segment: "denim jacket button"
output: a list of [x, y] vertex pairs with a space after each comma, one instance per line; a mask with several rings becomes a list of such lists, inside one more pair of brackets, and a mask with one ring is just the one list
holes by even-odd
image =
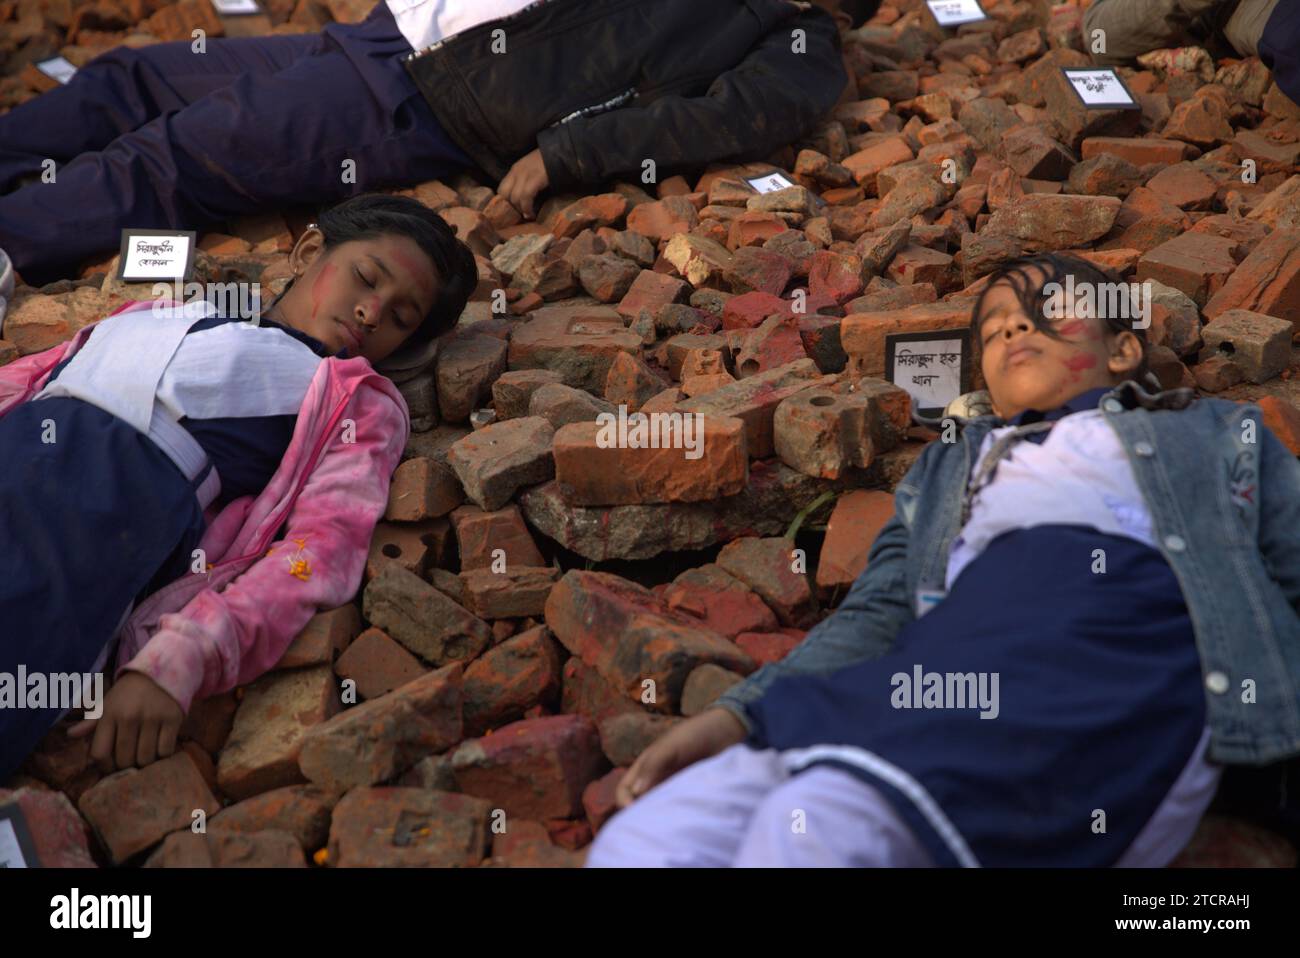
[[1187, 547], [1184, 539], [1177, 535], [1170, 535], [1165, 537], [1164, 542], [1166, 548], [1173, 552], [1181, 552]]
[[1154, 455], [1154, 450], [1151, 444], [1145, 441], [1141, 441], [1134, 445], [1134, 450], [1137, 455], [1141, 457], [1148, 458]]
[[1229, 687], [1229, 679], [1225, 673], [1218, 671], [1213, 671], [1208, 674], [1205, 680], [1206, 686], [1213, 694], [1220, 695], [1226, 693]]
[[1112, 397], [1104, 400], [1102, 404], [1103, 411], [1112, 413], [1117, 413], [1123, 410], [1123, 405], [1119, 400]]

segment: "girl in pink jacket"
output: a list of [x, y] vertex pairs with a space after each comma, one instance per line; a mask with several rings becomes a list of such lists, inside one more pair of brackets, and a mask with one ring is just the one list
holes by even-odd
[[73, 735], [93, 735], [92, 754], [104, 764], [143, 765], [174, 752], [179, 727], [192, 702], [251, 681], [272, 667], [315, 611], [350, 602], [359, 586], [374, 526], [385, 510], [390, 479], [409, 435], [409, 413], [396, 387], [370, 364], [431, 355], [434, 339], [454, 326], [478, 278], [473, 256], [438, 215], [412, 199], [374, 194], [354, 197], [323, 213], [290, 253], [295, 280], [255, 324], [221, 316], [210, 303], [135, 303], [82, 330], [70, 342], [0, 368], [0, 536], [0, 698], [6, 683], [16, 700], [0, 709], [0, 782], [13, 772], [68, 705], [32, 690], [104, 668], [116, 639], [117, 678], [102, 703], [102, 715], [74, 726]]

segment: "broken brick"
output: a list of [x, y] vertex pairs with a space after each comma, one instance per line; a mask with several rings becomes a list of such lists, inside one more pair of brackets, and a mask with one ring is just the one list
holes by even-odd
[[480, 864], [490, 845], [489, 820], [492, 804], [472, 796], [407, 787], [356, 788], [343, 797], [335, 808], [330, 829], [328, 860], [333, 867], [471, 867]]
[[1137, 281], [1155, 280], [1181, 291], [1203, 308], [1209, 299], [1222, 288], [1227, 280], [1238, 268], [1234, 254], [1238, 246], [1234, 241], [1212, 235], [1189, 232], [1178, 236], [1144, 254], [1139, 261], [1136, 277]]
[[377, 698], [417, 678], [429, 670], [413, 655], [379, 629], [371, 627], [356, 638], [334, 666], [335, 673], [342, 679], [350, 679], [356, 683], [356, 690], [360, 699], [367, 700]]
[[451, 517], [459, 545], [462, 572], [482, 568], [530, 566], [545, 566], [544, 561], [522, 518], [518, 506], [512, 504], [502, 509], [486, 512], [474, 506], [463, 506], [454, 512]]
[[725, 545], [716, 559], [718, 565], [754, 590], [776, 614], [783, 625], [802, 627], [808, 624], [813, 613], [814, 602], [806, 571], [795, 571], [800, 555], [792, 540], [781, 538], [760, 538], [748, 537], [738, 539]]
[[772, 422], [777, 405], [788, 396], [812, 385], [820, 379], [820, 374], [812, 360], [802, 359], [780, 367], [761, 372], [702, 396], [678, 403], [676, 409], [681, 412], [697, 412], [709, 417], [738, 418], [744, 422], [747, 451], [751, 459], [765, 458], [773, 454]]
[[726, 637], [733, 638], [740, 633], [748, 631], [763, 631], [777, 628], [778, 624], [775, 615], [750, 588], [717, 565], [710, 563], [681, 573], [664, 591], [663, 596], [669, 610], [690, 614], [702, 620], [706, 626]]
[[894, 501], [892, 493], [870, 490], [853, 490], [839, 498], [829, 520], [816, 575], [816, 583], [820, 593], [828, 594], [838, 589], [847, 589], [866, 568], [868, 555], [876, 536], [894, 514]]
[[419, 521], [445, 516], [464, 501], [464, 491], [454, 472], [445, 464], [428, 458], [416, 457], [399, 464], [393, 476], [385, 518], [391, 521]]
[[697, 665], [712, 662], [745, 674], [752, 670], [752, 663], [738, 648], [716, 633], [701, 627], [694, 619], [669, 611], [659, 598], [645, 588], [610, 574], [574, 570], [566, 574], [552, 591], [546, 607], [546, 623], [568, 651], [596, 669], [614, 689], [637, 701], [651, 683], [654, 701], [645, 703], [654, 711], [675, 712], [687, 674]]
[[546, 481], [554, 475], [551, 447], [554, 431], [550, 423], [541, 417], [529, 416], [491, 424], [456, 442], [449, 451], [448, 464], [460, 480], [467, 498], [485, 510], [491, 511], [505, 506], [521, 487]]
[[80, 811], [95, 830], [113, 862], [119, 864], [162, 840], [168, 833], [191, 826], [196, 808], [208, 816], [215, 814], [221, 807], [191, 754], [183, 750], [143, 768], [128, 768], [107, 777], [83, 793], [78, 803]]
[[390, 564], [366, 586], [363, 595], [363, 609], [366, 619], [423, 660], [434, 666], [471, 660], [489, 646], [491, 632], [487, 624], [417, 576]]
[[446, 338], [440, 346], [435, 363], [435, 379], [439, 410], [442, 420], [451, 423], [466, 422], [474, 411], [484, 405], [490, 395], [493, 381], [505, 371], [508, 346], [494, 336], [466, 335]]
[[483, 798], [504, 810], [508, 818], [536, 819], [568, 818], [582, 813], [581, 790], [603, 772], [606, 764], [595, 725], [584, 716], [564, 715], [513, 722], [487, 736], [463, 742], [452, 755], [452, 768], [462, 793]]
[[447, 750], [463, 738], [461, 712], [461, 665], [453, 664], [414, 679], [391, 692], [355, 706], [310, 729], [302, 738], [299, 755], [300, 770], [312, 783], [338, 793], [357, 787], [389, 780], [429, 754]]
[[609, 306], [580, 308], [550, 307], [536, 311], [528, 321], [512, 335], [509, 348], [510, 369], [550, 369], [558, 373], [566, 385], [594, 392], [602, 390], [609, 367], [618, 352], [634, 354], [640, 350], [640, 340], [636, 335], [625, 330], [623, 317]]
[[1202, 328], [1203, 358], [1218, 354], [1229, 358], [1241, 368], [1243, 376], [1247, 381], [1258, 384], [1279, 375], [1290, 363], [1293, 325], [1288, 321], [1241, 309], [1232, 309], [1220, 313]]
[[1206, 318], [1212, 321], [1230, 309], [1244, 309], [1286, 320], [1300, 330], [1300, 230], [1277, 230], [1257, 245], [1246, 258], [1229, 270], [1221, 286], [1206, 289], [1210, 294], [1208, 301], [1202, 301]]
[[471, 570], [462, 574], [466, 607], [474, 614], [486, 620], [539, 616], [543, 614], [546, 598], [558, 575], [557, 570], [551, 567], [534, 567], [520, 566], [499, 572], [488, 569]]
[[773, 424], [774, 445], [777, 456], [789, 466], [808, 475], [837, 480], [849, 470], [869, 468], [877, 454], [892, 448], [899, 443], [911, 422], [910, 398], [904, 390], [882, 380], [866, 378], [803, 390], [783, 400], [776, 408]]
[[748, 477], [745, 424], [736, 419], [710, 415], [697, 420], [678, 413], [628, 420], [626, 442], [619, 438], [617, 423], [573, 423], [557, 431], [554, 447], [556, 479], [567, 499], [578, 505], [609, 505], [650, 502], [685, 502], [709, 500], [739, 492]]

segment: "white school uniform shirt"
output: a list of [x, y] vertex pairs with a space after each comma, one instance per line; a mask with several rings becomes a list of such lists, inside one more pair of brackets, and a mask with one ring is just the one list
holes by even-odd
[[400, 31], [414, 50], [419, 51], [480, 24], [516, 13], [537, 0], [385, 0]]
[[[1016, 443], [1007, 457], [999, 464], [992, 479], [972, 500], [970, 517], [950, 547], [945, 586], [949, 590], [960, 572], [996, 537], [1010, 530], [1049, 524], [1089, 525], [1104, 533], [1128, 537], [1155, 549], [1157, 545], [1150, 515], [1119, 437], [1098, 408], [1069, 414], [1057, 421], [1040, 444], [1026, 440]], [[982, 444], [976, 462], [982, 463], [996, 440], [1014, 429], [1010, 426], [990, 430]]]

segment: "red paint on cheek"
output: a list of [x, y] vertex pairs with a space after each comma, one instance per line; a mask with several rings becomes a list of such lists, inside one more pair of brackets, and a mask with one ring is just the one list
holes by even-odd
[[432, 291], [432, 278], [429, 263], [423, 262], [406, 254], [406, 253], [399, 249], [393, 251], [393, 256], [397, 261], [419, 285], [422, 291], [428, 293]]
[[1073, 372], [1078, 372], [1095, 367], [1097, 363], [1097, 357], [1091, 354], [1081, 354], [1069, 358], [1065, 360], [1066, 367]]
[[1086, 324], [1080, 320], [1074, 320], [1059, 327], [1058, 333], [1063, 336], [1074, 336], [1086, 330]]
[[1083, 353], [1064, 359], [1064, 364], [1070, 375], [1070, 382], [1077, 383], [1082, 377], [1082, 371], [1096, 367], [1097, 361], [1096, 356], [1088, 353]]
[[329, 278], [333, 275], [336, 266], [332, 263], [326, 263], [319, 272], [313, 282], [311, 290], [312, 309], [311, 318], [315, 319]]

